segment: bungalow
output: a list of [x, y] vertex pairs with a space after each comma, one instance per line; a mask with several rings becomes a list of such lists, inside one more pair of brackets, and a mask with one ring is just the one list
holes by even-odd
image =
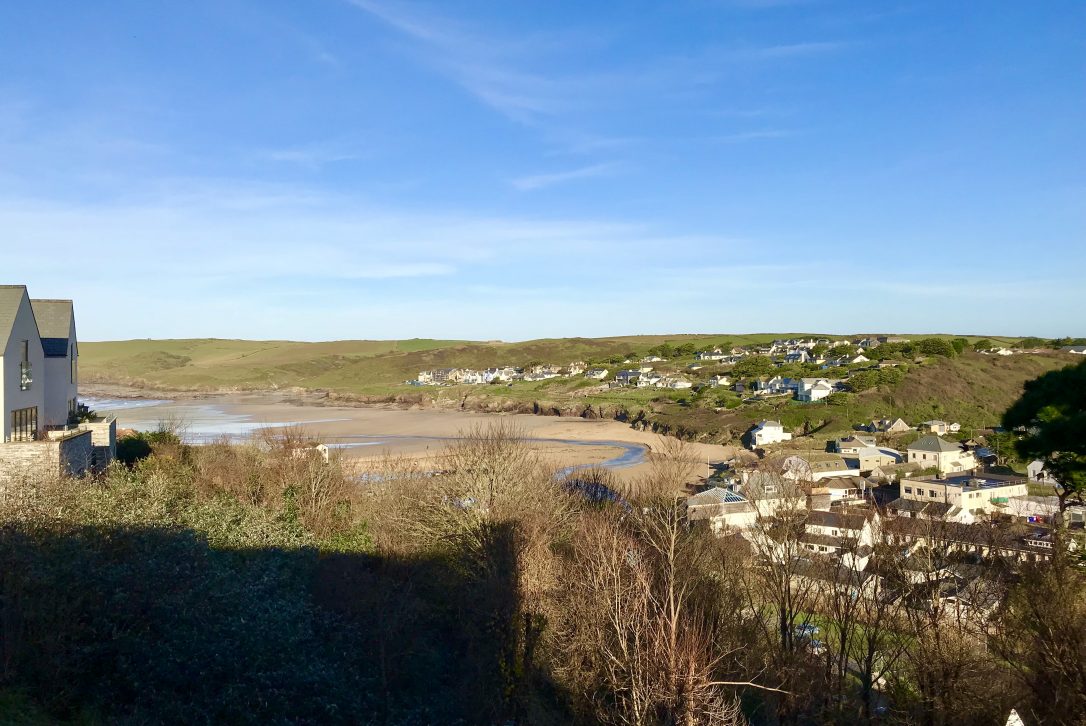
[[966, 452], [959, 444], [946, 441], [938, 436], [928, 435], [921, 438], [907, 446], [907, 462], [920, 464], [924, 468], [934, 468], [941, 474], [975, 470], [978, 465], [975, 455], [971, 452]]
[[730, 383], [730, 379], [725, 375], [713, 375], [708, 380], [709, 387], [727, 387]]
[[755, 448], [759, 447], [791, 440], [792, 436], [791, 433], [785, 432], [781, 423], [777, 421], [763, 420], [753, 427], [750, 433], [751, 444], [751, 448]]
[[1065, 346], [1060, 348], [1064, 352], [1076, 355], [1086, 355], [1086, 346]]
[[662, 380], [659, 385], [672, 389], [679, 390], [692, 388], [692, 382], [685, 378], [681, 377], [670, 377]]
[[585, 372], [584, 377], [597, 380], [604, 380], [607, 376], [609, 371], [605, 368], [592, 368]]
[[641, 362], [645, 363], [666, 362], [667, 359], [661, 357], [656, 355], [650, 355], [642, 358]]
[[636, 384], [641, 375], [641, 372], [636, 370], [622, 370], [617, 373], [614, 380], [621, 385], [631, 385]]
[[695, 359], [703, 361], [719, 361], [725, 359], [725, 354], [719, 348], [708, 351], [700, 351], [695, 353]]

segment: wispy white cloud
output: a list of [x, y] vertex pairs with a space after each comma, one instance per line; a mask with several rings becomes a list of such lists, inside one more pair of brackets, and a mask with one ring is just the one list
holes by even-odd
[[795, 136], [797, 132], [790, 129], [760, 129], [727, 134], [711, 137], [711, 141], [718, 143], [731, 144], [738, 144], [753, 141], [784, 138]]
[[564, 171], [523, 176], [512, 180], [511, 184], [516, 188], [523, 191], [536, 190], [576, 180], [606, 176], [614, 173], [619, 165], [612, 163], [601, 163]]

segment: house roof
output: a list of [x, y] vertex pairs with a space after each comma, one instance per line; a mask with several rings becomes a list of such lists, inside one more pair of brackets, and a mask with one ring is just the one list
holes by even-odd
[[945, 516], [952, 506], [944, 502], [932, 501], [923, 501], [898, 498], [888, 504], [887, 508], [893, 510], [903, 512], [908, 512], [923, 513], [933, 517], [941, 517]]
[[849, 515], [831, 511], [813, 510], [808, 513], [807, 524], [825, 527], [832, 527], [840, 529], [853, 530], [861, 530], [866, 520], [864, 516], [860, 515]]
[[6, 350], [22, 300], [26, 293], [26, 287], [22, 285], [0, 285], [0, 355]]
[[914, 450], [938, 453], [944, 453], [957, 452], [961, 450], [960, 445], [945, 440], [935, 435], [929, 435], [921, 438], [908, 446], [908, 450]]
[[740, 503], [746, 501], [742, 496], [732, 491], [719, 487], [714, 487], [688, 498], [687, 503], [688, 506], [711, 505], [721, 504]]
[[44, 353], [48, 357], [66, 357], [68, 353], [68, 345], [71, 335], [74, 311], [72, 300], [31, 299], [31, 303], [38, 326]]

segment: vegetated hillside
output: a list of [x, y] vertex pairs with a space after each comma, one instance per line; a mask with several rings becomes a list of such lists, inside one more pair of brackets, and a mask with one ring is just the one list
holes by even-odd
[[218, 339], [142, 340], [82, 343], [80, 361], [81, 377], [86, 382], [134, 385], [143, 387], [204, 390], [298, 387], [372, 396], [404, 393], [393, 388], [416, 376], [420, 370], [447, 367], [482, 368], [505, 365], [522, 365], [534, 361], [564, 365], [575, 360], [602, 360], [613, 356], [642, 355], [650, 348], [665, 342], [674, 345], [689, 343], [699, 347], [748, 345], [780, 338], [819, 336], [815, 333], [766, 333], [739, 335], [723, 334], [544, 339], [513, 343], [456, 341], [421, 339], [384, 341], [344, 341], [318, 342], [222, 340]]
[[1044, 373], [1076, 362], [1072, 356], [1052, 352], [1038, 355], [986, 356], [970, 353], [954, 358], [935, 357], [922, 364], [912, 365], [901, 383], [893, 387], [882, 386], [857, 394], [848, 394], [814, 403], [802, 403], [790, 399], [744, 404], [728, 411], [720, 409], [718, 395], [710, 390], [703, 395], [691, 394], [660, 397], [631, 412], [631, 417], [643, 421], [646, 427], [687, 438], [724, 443], [738, 438], [755, 422], [766, 418], [780, 421], [798, 435], [808, 431], [814, 437], [825, 439], [850, 431], [857, 423], [885, 417], [902, 417], [912, 425], [924, 420], [939, 419], [960, 422], [966, 435], [974, 430], [997, 425], [1002, 414], [1019, 395], [1025, 382]]

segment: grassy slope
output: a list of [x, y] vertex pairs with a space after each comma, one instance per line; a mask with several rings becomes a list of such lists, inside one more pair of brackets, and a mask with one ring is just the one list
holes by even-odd
[[[954, 359], [937, 358], [922, 366], [913, 366], [903, 383], [893, 389], [876, 389], [854, 396], [846, 405], [806, 404], [783, 400], [720, 411], [722, 400], [735, 396], [718, 390], [705, 392], [608, 389], [581, 378], [517, 383], [511, 386], [473, 386], [442, 388], [410, 388], [402, 384], [420, 370], [452, 366], [480, 368], [496, 365], [521, 365], [533, 360], [563, 364], [575, 360], [599, 360], [632, 352], [640, 355], [661, 342], [693, 342], [699, 347], [714, 345], [744, 345], [798, 334], [771, 334], [549, 339], [513, 343], [422, 340], [303, 343], [284, 341], [184, 340], [83, 343], [80, 370], [85, 381], [206, 390], [228, 388], [256, 389], [294, 387], [328, 390], [349, 395], [416, 398], [429, 397], [457, 401], [467, 397], [501, 410], [522, 410], [536, 406], [575, 414], [591, 405], [608, 417], [625, 408], [632, 417], [643, 411], [646, 418], [670, 431], [683, 430], [710, 440], [731, 440], [760, 418], [779, 418], [789, 427], [808, 425], [824, 437], [849, 429], [852, 423], [882, 416], [901, 416], [911, 423], [936, 417], [959, 421], [968, 429], [996, 424], [1003, 410], [1018, 396], [1024, 381], [1070, 362], [1063, 354], [986, 356], [970, 353]], [[689, 359], [680, 359], [659, 367], [682, 370]], [[703, 380], [715, 369], [710, 365], [698, 374]]]
[[630, 352], [642, 353], [661, 342], [679, 343], [692, 342], [697, 346], [742, 345], [801, 335], [794, 333], [744, 335], [635, 336], [593, 339], [545, 339], [515, 343], [447, 341], [423, 339], [399, 341], [338, 341], [314, 343], [207, 339], [90, 342], [81, 344], [81, 375], [86, 382], [130, 383], [167, 388], [256, 388], [298, 386], [364, 394], [389, 393], [389, 388], [416, 376], [419, 370], [441, 367], [464, 367], [483, 368], [495, 365], [520, 365], [533, 360], [562, 364], [578, 359], [601, 359]]

